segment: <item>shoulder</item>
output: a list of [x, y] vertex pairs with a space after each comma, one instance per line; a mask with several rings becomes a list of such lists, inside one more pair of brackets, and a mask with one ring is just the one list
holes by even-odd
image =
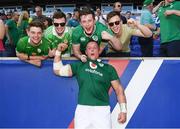
[[44, 37], [42, 37], [42, 41], [44, 44], [48, 44], [50, 41], [51, 43], [51, 41]]
[[67, 26], [66, 25], [64, 33], [72, 34], [72, 28]]
[[18, 41], [25, 43], [27, 43], [29, 38], [30, 37], [26, 36], [19, 39], [21, 40]]
[[105, 25], [97, 21], [95, 24], [97, 29], [101, 28], [106, 29], [107, 29], [109, 28]]
[[82, 34], [83, 30], [82, 26], [80, 25], [76, 27], [72, 30], [72, 35], [75, 36], [80, 36]]
[[82, 67], [85, 63], [82, 62], [78, 60], [76, 61], [75, 62], [70, 64], [71, 68], [74, 74], [75, 73], [80, 69], [78, 68], [82, 68]]
[[28, 43], [28, 41], [29, 37], [27, 36], [24, 37], [19, 39], [19, 40], [16, 47], [19, 49], [17, 50], [25, 49], [25, 48]]
[[44, 32], [44, 34], [45, 36], [51, 34], [52, 34], [53, 26], [49, 26]]

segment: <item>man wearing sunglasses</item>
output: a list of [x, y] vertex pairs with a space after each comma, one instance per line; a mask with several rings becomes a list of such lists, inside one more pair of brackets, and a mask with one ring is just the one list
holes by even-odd
[[83, 62], [85, 62], [87, 61], [87, 57], [84, 55], [86, 46], [89, 41], [92, 40], [96, 41], [100, 47], [100, 51], [99, 51], [101, 54], [105, 46], [105, 44], [101, 42], [108, 42], [113, 48], [117, 50], [121, 50], [121, 44], [120, 42], [106, 26], [101, 23], [95, 21], [95, 16], [94, 12], [90, 9], [89, 8], [85, 8], [80, 11], [80, 26], [76, 27], [73, 31], [72, 36], [73, 49], [74, 55], [78, 58]]
[[120, 41], [122, 44], [122, 50], [120, 51], [116, 51], [110, 46], [108, 47], [108, 51], [107, 56], [114, 57], [129, 57], [130, 55], [130, 50], [129, 46], [131, 38], [132, 35], [136, 36], [145, 37], [149, 37], [153, 34], [152, 33], [146, 26], [138, 24], [140, 23], [132, 19], [129, 19], [127, 24], [122, 24], [121, 20], [120, 15], [117, 11], [111, 11], [107, 16], [107, 20], [109, 28], [112, 30], [115, 35]]
[[53, 26], [48, 27], [45, 33], [45, 37], [52, 42], [51, 46], [53, 49], [53, 53], [55, 53], [55, 51], [57, 48], [58, 47], [63, 47], [64, 49], [63, 53], [62, 53], [63, 55], [61, 56], [66, 57], [70, 57], [71, 53], [71, 43], [72, 45], [71, 36], [71, 28], [67, 27], [66, 24], [66, 15], [62, 12], [55, 12], [53, 16]]

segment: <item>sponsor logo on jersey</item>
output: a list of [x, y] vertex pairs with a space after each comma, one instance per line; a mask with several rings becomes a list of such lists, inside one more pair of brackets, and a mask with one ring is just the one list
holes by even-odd
[[96, 69], [97, 67], [97, 65], [95, 63], [91, 62], [89, 62], [89, 65], [92, 69]]
[[85, 71], [90, 73], [98, 75], [102, 77], [103, 75], [103, 74], [95, 70], [89, 69], [85, 69]]

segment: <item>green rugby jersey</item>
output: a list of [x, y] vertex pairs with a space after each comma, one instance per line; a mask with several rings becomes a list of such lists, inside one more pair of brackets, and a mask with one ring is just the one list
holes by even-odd
[[109, 89], [111, 86], [111, 81], [115, 80], [119, 80], [119, 78], [116, 71], [111, 65], [107, 64], [104, 63], [100, 61], [95, 61], [89, 60], [85, 63], [81, 62], [78, 62], [71, 64], [72, 73], [76, 76], [79, 86], [78, 103], [78, 104], [87, 105], [98, 106], [102, 106], [109, 105], [109, 97], [108, 93]]
[[106, 28], [108, 27], [99, 22], [96, 22], [93, 34], [90, 36], [86, 35], [84, 29], [80, 25], [73, 30], [72, 35], [72, 43], [75, 44], [80, 44], [80, 48], [81, 52], [83, 52], [84, 54], [86, 47], [87, 43], [91, 40], [97, 41], [99, 46], [101, 42], [103, 42], [101, 34], [102, 31], [106, 31], [112, 35], [113, 35], [113, 33], [110, 29]]
[[34, 45], [30, 44], [30, 40], [28, 36], [21, 38], [18, 42], [16, 49], [17, 52], [20, 53], [24, 53], [29, 55], [30, 56], [47, 56], [49, 52], [50, 46], [49, 41], [43, 37], [40, 44], [36, 46], [32, 46]]
[[[68, 53], [66, 54], [71, 54], [72, 42], [71, 36], [72, 32], [71, 28], [67, 27], [65, 27], [65, 30], [62, 36], [58, 36], [58, 34], [56, 32], [54, 27], [52, 27], [52, 31], [50, 28], [49, 30], [48, 28], [45, 36], [48, 40], [52, 41], [51, 42], [51, 48], [57, 48], [58, 44], [65, 42], [68, 42], [68, 49], [67, 49], [61, 54]], [[50, 31], [50, 30], [51, 30], [51, 34]]]

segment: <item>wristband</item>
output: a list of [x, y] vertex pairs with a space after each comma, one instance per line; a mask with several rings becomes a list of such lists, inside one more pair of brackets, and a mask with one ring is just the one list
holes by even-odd
[[127, 113], [127, 107], [126, 103], [121, 103], [119, 104], [120, 106], [120, 112], [125, 113]]
[[55, 56], [61, 56], [61, 51], [57, 50], [56, 49]]
[[62, 61], [58, 61], [60, 62], [53, 63], [53, 70], [60, 70], [62, 66], [63, 66]]

